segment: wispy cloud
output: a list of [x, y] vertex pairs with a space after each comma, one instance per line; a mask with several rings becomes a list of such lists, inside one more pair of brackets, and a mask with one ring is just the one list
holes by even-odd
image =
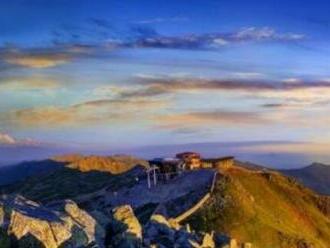
[[229, 32], [197, 33], [193, 33], [173, 35], [160, 34], [156, 29], [152, 28], [149, 24], [168, 22], [188, 21], [186, 17], [173, 17], [171, 18], [157, 18], [138, 21], [129, 26], [120, 28], [115, 26], [109, 20], [94, 18], [90, 18], [83, 26], [67, 25], [63, 25], [59, 27], [52, 32], [56, 44], [76, 43], [87, 44], [105, 44], [120, 48], [125, 47], [160, 48], [183, 49], [194, 49], [198, 50], [205, 49], [218, 49], [231, 44], [250, 42], [296, 42], [305, 39], [305, 34], [291, 32], [285, 33], [280, 32], [271, 27], [244, 27], [240, 29]]
[[18, 51], [8, 52], [4, 57], [4, 61], [8, 63], [20, 66], [34, 68], [42, 68], [53, 67], [62, 64], [67, 63], [70, 59], [70, 58], [67, 54], [55, 53], [26, 53]]
[[274, 29], [270, 27], [264, 27], [260, 28], [256, 27], [246, 27], [248, 28], [243, 28], [236, 33], [231, 34], [230, 37], [234, 40], [270, 40], [287, 41], [291, 41], [300, 40], [306, 37], [305, 36], [305, 35], [297, 33], [280, 33], [278, 32]]
[[177, 36], [164, 36], [160, 35], [152, 37], [147, 37], [143, 39], [137, 40], [133, 43], [127, 43], [126, 46], [144, 47], [163, 48], [186, 49], [217, 49], [227, 45], [238, 43], [251, 42], [290, 42], [302, 40], [305, 38], [305, 35], [297, 33], [278, 33], [275, 29], [268, 27], [256, 28], [258, 27], [250, 27], [246, 28], [243, 28], [235, 32], [220, 33], [189, 34]]
[[33, 146], [40, 145], [40, 142], [37, 141], [29, 138], [21, 139], [17, 139], [14, 137], [6, 133], [0, 132], [0, 146], [4, 146], [2, 145], [9, 146]]
[[326, 80], [320, 80], [310, 81], [301, 79], [301, 80], [296, 79], [294, 82], [285, 80], [250, 79], [246, 80], [241, 78], [231, 79], [194, 78], [182, 77], [175, 78], [171, 77], [165, 77], [150, 76], [146, 77], [137, 77], [137, 84], [143, 85], [144, 87], [134, 94], [158, 95], [179, 93], [177, 92], [186, 93], [204, 93], [207, 91], [214, 91], [224, 92], [228, 91], [242, 93], [249, 97], [255, 97], [286, 101], [286, 103], [291, 102], [306, 104], [317, 103], [327, 103], [330, 99], [329, 95], [330, 91], [330, 83]]
[[208, 111], [200, 111], [181, 113], [176, 113], [167, 115], [157, 116], [156, 119], [157, 126], [161, 128], [175, 130], [185, 128], [212, 126], [229, 126], [233, 125], [237, 126], [262, 125], [269, 121], [260, 113], [254, 112], [232, 111], [225, 110], [219, 109]]
[[4, 133], [0, 133], [0, 144], [15, 144], [16, 142], [16, 140], [8, 134]]
[[50, 106], [30, 108], [9, 111], [9, 112], [0, 113], [0, 120], [3, 125], [8, 125], [17, 126], [23, 128], [28, 128], [43, 127], [52, 128], [62, 126], [84, 126], [92, 124], [119, 123], [141, 118], [146, 118], [150, 112], [163, 108], [169, 103], [159, 100], [136, 99], [126, 100], [101, 99], [99, 100], [89, 101], [63, 107], [57, 106]]
[[269, 109], [277, 108], [281, 108], [287, 106], [286, 104], [282, 103], [268, 103], [260, 105], [262, 108], [271, 108]]
[[61, 84], [55, 79], [51, 77], [39, 75], [31, 75], [33, 76], [7, 77], [0, 77], [0, 88], [1, 92], [12, 91], [18, 91], [39, 90], [53, 90], [57, 89], [61, 87]]
[[11, 46], [0, 47], [1, 65], [4, 69], [5, 65], [40, 69], [54, 67], [68, 63], [79, 58], [88, 58], [106, 53], [110, 53], [117, 49], [132, 48], [155, 48], [176, 49], [207, 50], [211, 49], [216, 50], [232, 44], [242, 44], [248, 42], [296, 42], [305, 39], [304, 34], [292, 33], [281, 33], [269, 27], [253, 27], [243, 28], [237, 31], [229, 32], [180, 34], [173, 36], [160, 34], [158, 31], [147, 25], [140, 24], [132, 25], [123, 29], [117, 28], [108, 21], [102, 19], [90, 18], [84, 26], [64, 25], [52, 31], [53, 38], [49, 46], [24, 48], [11, 45]]
[[[70, 43], [72, 44], [55, 44], [50, 46], [42, 47], [30, 47], [28, 48], [12, 46], [6, 47], [0, 47], [0, 65], [4, 70], [8, 70], [14, 67], [23, 67], [35, 69], [41, 69], [53, 67], [68, 63], [75, 59], [83, 57], [90, 57], [94, 54], [97, 49], [101, 49], [102, 47], [83, 44]], [[106, 49], [104, 46], [102, 49]]]
[[158, 17], [150, 19], [140, 20], [141, 21], [136, 21], [133, 23], [140, 24], [152, 24], [168, 22], [184, 22], [189, 21], [189, 18], [185, 17], [182, 17], [178, 16], [176, 17], [172, 17], [168, 18]]

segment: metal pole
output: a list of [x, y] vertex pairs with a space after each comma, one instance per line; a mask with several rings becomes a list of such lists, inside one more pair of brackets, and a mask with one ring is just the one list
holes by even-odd
[[147, 174], [148, 187], [150, 190], [151, 186], [150, 177], [150, 172], [148, 169]]
[[157, 183], [156, 172], [156, 168], [154, 168], [153, 171], [153, 177], [154, 185], [155, 187]]

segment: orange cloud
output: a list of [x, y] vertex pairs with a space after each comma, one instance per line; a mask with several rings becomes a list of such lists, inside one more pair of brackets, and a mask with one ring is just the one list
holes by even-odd
[[135, 120], [144, 120], [152, 112], [161, 108], [165, 107], [168, 103], [164, 101], [140, 100], [133, 100], [127, 101], [102, 99], [102, 100], [89, 101], [65, 107], [51, 106], [31, 108], [16, 110], [4, 113], [0, 113], [0, 121], [8, 125], [13, 125], [26, 128], [35, 127], [47, 127], [70, 126], [81, 126], [93, 124], [118, 123]]
[[28, 54], [15, 53], [7, 55], [4, 59], [4, 60], [8, 63], [25, 67], [36, 68], [45, 68], [52, 67], [69, 62], [70, 61], [70, 57], [68, 55], [64, 54]]
[[155, 120], [159, 127], [167, 129], [176, 129], [182, 127], [202, 127], [207, 125], [210, 126], [229, 126], [233, 125], [237, 126], [252, 125], [257, 125], [264, 124], [269, 121], [260, 114], [255, 112], [246, 112], [215, 110], [216, 111], [194, 112], [183, 113], [177, 114], [173, 114], [161, 116], [157, 116]]
[[19, 77], [12, 77], [0, 79], [0, 90], [4, 91], [11, 90], [9, 91], [30, 90], [51, 90], [56, 89], [60, 87], [60, 83], [56, 80], [50, 77], [38, 75], [33, 75], [35, 76]]

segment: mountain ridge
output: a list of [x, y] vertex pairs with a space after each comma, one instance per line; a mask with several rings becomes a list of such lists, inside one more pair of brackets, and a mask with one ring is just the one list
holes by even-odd
[[321, 163], [317, 163], [315, 162], [308, 166], [297, 169], [280, 170], [284, 175], [290, 176], [295, 178], [302, 183], [307, 186], [319, 193], [324, 194], [330, 195], [330, 165], [323, 164]]
[[60, 169], [69, 168], [84, 172], [93, 171], [106, 172], [114, 174], [122, 173], [131, 169], [137, 165], [148, 166], [148, 163], [144, 160], [132, 156], [124, 155], [103, 156], [91, 155], [70, 154], [68, 155], [56, 156], [49, 159], [33, 161], [27, 161], [12, 165], [0, 167], [0, 186], [6, 185], [18, 182], [34, 176], [43, 175], [54, 172]]

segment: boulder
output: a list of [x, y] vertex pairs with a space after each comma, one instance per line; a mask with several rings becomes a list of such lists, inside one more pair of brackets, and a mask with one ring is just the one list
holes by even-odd
[[242, 246], [242, 248], [252, 248], [252, 244], [250, 243], [243, 243]]
[[[10, 246], [19, 247], [43, 247], [47, 248], [68, 247], [82, 247], [97, 243], [96, 232], [103, 232], [97, 228], [95, 220], [84, 211], [79, 208], [73, 201], [67, 201], [61, 204], [64, 206], [65, 211], [55, 210], [50, 208], [46, 208], [32, 201], [30, 201], [20, 196], [2, 196], [0, 199], [0, 213], [1, 217], [0, 227], [4, 233], [10, 237]], [[0, 247], [6, 248], [5, 245]], [[101, 242], [99, 247], [102, 247]]]
[[[79, 236], [83, 237], [87, 238], [87, 243], [92, 243], [94, 242], [99, 244], [99, 245], [103, 244], [105, 236], [105, 231], [92, 216], [85, 211], [79, 208], [75, 202], [71, 200], [65, 200], [54, 206], [53, 209], [61, 212], [66, 214], [78, 227], [79, 225], [82, 232], [83, 233]], [[79, 231], [78, 232], [72, 233], [74, 234], [79, 234]], [[79, 235], [77, 235], [78, 239]]]
[[134, 214], [133, 209], [128, 205], [124, 205], [118, 207], [113, 210], [113, 214], [112, 219], [110, 223], [110, 227], [108, 231], [107, 245], [108, 247], [129, 248], [140, 247], [142, 244], [142, 228], [138, 220]]
[[204, 235], [202, 243], [201, 248], [215, 248], [215, 244], [213, 236], [214, 236], [214, 235], [213, 231], [211, 234], [207, 233]]

